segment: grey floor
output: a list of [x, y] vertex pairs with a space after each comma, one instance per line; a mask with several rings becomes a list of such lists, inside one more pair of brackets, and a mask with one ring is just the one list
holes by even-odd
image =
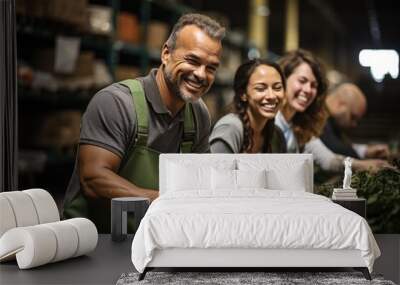
[[[19, 270], [15, 261], [4, 263], [0, 265], [0, 285], [17, 284], [115, 284], [122, 273], [133, 272], [134, 270], [130, 257], [130, 251], [132, 235], [126, 241], [119, 243], [112, 242], [109, 235], [100, 235], [99, 242], [96, 250], [88, 255], [28, 270]], [[375, 262], [374, 272], [379, 273], [384, 275], [385, 279], [391, 280], [398, 284], [400, 281], [400, 234], [398, 235], [375, 235], [376, 239], [382, 252], [382, 256]]]
[[379, 234], [374, 236], [375, 237], [381, 251], [381, 257], [376, 260], [373, 271], [384, 275], [385, 279], [391, 280], [397, 284], [400, 284], [400, 234]]
[[128, 240], [119, 243], [115, 243], [111, 241], [110, 235], [99, 235], [99, 241], [96, 250], [86, 256], [83, 256], [27, 270], [19, 270], [16, 262], [8, 262], [0, 265], [0, 285], [17, 284], [115, 284], [122, 273], [134, 271], [130, 256], [132, 236]]

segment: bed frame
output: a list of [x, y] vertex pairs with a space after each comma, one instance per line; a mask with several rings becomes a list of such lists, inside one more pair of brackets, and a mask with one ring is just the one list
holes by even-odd
[[235, 248], [219, 249], [213, 249], [172, 248], [170, 249], [156, 250], [152, 260], [145, 269], [139, 276], [139, 280], [143, 280], [147, 272], [157, 268], [231, 268], [240, 271], [244, 271], [256, 268], [303, 268], [344, 268], [353, 268], [354, 270], [361, 271], [367, 280], [372, 279], [359, 250], [334, 250], [312, 249], [239, 249]]
[[[153, 259], [139, 276], [139, 280], [143, 280], [147, 272], [157, 268], [183, 268], [187, 269], [192, 268], [229, 268], [238, 271], [250, 271], [255, 268], [259, 269], [284, 268], [290, 270], [289, 268], [313, 269], [320, 268], [332, 269], [335, 268], [353, 268], [354, 270], [361, 271], [367, 280], [371, 280], [371, 276], [359, 250], [340, 250], [318, 249], [267, 249], [211, 248], [207, 249], [189, 248], [169, 248], [155, 250]], [[312, 155], [308, 154], [270, 154], [270, 159], [282, 159], [283, 156], [306, 161], [307, 167], [308, 184], [306, 188], [306, 192], [313, 192], [313, 162]], [[189, 158], [199, 157], [199, 154], [162, 154], [160, 157], [160, 194], [166, 191], [163, 187], [166, 182], [166, 161], [169, 159], [182, 159], [184, 155]], [[201, 158], [207, 161], [222, 159], [232, 159], [247, 156], [249, 154], [203, 154]], [[258, 153], [251, 156], [257, 159]]]

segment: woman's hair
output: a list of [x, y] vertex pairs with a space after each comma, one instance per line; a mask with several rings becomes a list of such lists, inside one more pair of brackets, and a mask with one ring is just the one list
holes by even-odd
[[[251, 150], [253, 146], [253, 129], [252, 129], [247, 111], [248, 107], [248, 101], [243, 101], [242, 96], [246, 93], [250, 77], [258, 66], [263, 65], [269, 66], [275, 69], [280, 75], [282, 80], [283, 88], [285, 88], [285, 78], [279, 65], [273, 62], [263, 59], [254, 59], [246, 62], [239, 66], [234, 77], [234, 89], [233, 110], [239, 117], [243, 124], [244, 132], [243, 142], [241, 152], [247, 152]], [[263, 131], [264, 137], [264, 141], [263, 152], [271, 152], [271, 142], [274, 130], [274, 119], [268, 121]]]
[[[311, 52], [300, 49], [286, 53], [278, 62], [280, 65], [286, 78], [287, 78], [293, 73], [295, 69], [303, 63], [305, 63], [309, 65], [317, 81], [317, 94], [314, 100], [304, 112], [297, 112], [293, 118], [292, 122], [293, 126], [293, 130], [300, 146], [302, 146], [310, 140], [314, 136], [318, 137], [321, 133], [328, 115], [326, 109], [325, 102], [328, 85], [328, 83], [323, 65], [320, 62]], [[284, 104], [288, 104], [287, 100]]]

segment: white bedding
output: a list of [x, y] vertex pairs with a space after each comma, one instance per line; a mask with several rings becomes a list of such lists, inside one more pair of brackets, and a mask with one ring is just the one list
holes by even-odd
[[354, 213], [332, 202], [326, 197], [305, 192], [295, 191], [284, 191], [260, 189], [249, 189], [239, 191], [221, 191], [219, 197], [215, 197], [215, 193], [209, 196], [203, 192], [200, 197], [198, 191], [188, 191], [176, 193], [166, 193], [152, 203], [142, 221], [134, 238], [132, 246], [132, 261], [136, 269], [141, 273], [152, 259], [154, 249], [177, 248], [268, 248], [279, 249], [283, 248], [296, 249], [358, 249], [371, 273], [374, 261], [381, 254], [366, 220]]

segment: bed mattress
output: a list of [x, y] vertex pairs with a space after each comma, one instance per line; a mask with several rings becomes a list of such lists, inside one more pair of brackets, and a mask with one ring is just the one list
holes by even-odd
[[141, 273], [153, 258], [155, 250], [176, 248], [183, 249], [230, 249], [308, 249], [359, 250], [366, 266], [372, 272], [374, 260], [379, 256], [380, 252], [372, 233], [365, 219], [322, 196], [310, 193], [297, 191], [286, 191], [259, 189], [249, 189], [231, 192], [227, 189], [218, 196], [204, 193], [200, 195], [198, 191], [190, 191], [166, 193], [152, 203], [145, 216], [141, 222], [132, 244], [132, 261], [136, 269]]

